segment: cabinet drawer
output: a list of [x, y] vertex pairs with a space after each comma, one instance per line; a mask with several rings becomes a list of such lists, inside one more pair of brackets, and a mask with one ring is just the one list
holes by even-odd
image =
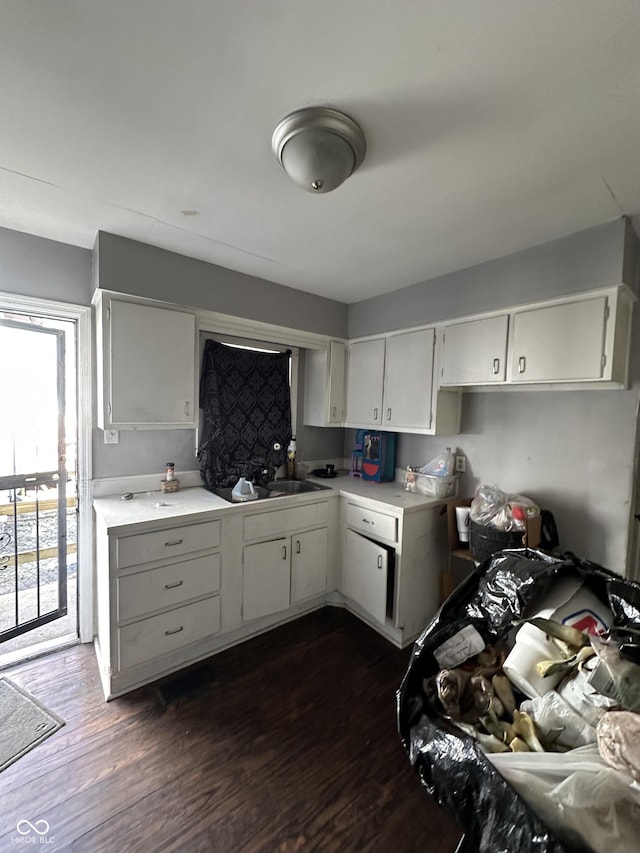
[[328, 503], [325, 501], [320, 503], [300, 505], [285, 509], [245, 516], [244, 523], [244, 539], [248, 540], [277, 535], [299, 529], [312, 526], [320, 526], [328, 522]]
[[121, 670], [140, 664], [148, 660], [162, 656], [182, 647], [216, 633], [220, 630], [220, 600], [218, 595], [162, 614], [144, 619], [118, 629], [118, 650], [119, 666]]
[[118, 622], [135, 618], [154, 611], [178, 605], [191, 599], [216, 592], [220, 588], [221, 560], [220, 554], [216, 553], [142, 572], [117, 578], [117, 588]]
[[182, 526], [118, 538], [116, 546], [117, 554], [117, 568], [122, 568], [218, 547], [220, 543], [220, 520], [206, 523]]
[[352, 528], [375, 538], [379, 537], [391, 541], [396, 541], [397, 537], [397, 518], [393, 516], [387, 515], [374, 510], [364, 508], [354, 504], [347, 504], [347, 525]]

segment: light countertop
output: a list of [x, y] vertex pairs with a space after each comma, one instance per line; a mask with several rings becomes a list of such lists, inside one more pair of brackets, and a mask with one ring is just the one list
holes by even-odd
[[441, 504], [445, 501], [403, 491], [402, 482], [376, 483], [339, 474], [335, 479], [308, 477], [310, 481], [328, 487], [327, 491], [306, 493], [302, 495], [274, 498], [267, 501], [251, 502], [247, 505], [230, 503], [201, 487], [185, 488], [173, 493], [163, 493], [159, 491], [136, 493], [131, 500], [124, 501], [119, 494], [94, 499], [94, 509], [109, 531], [138, 524], [175, 519], [199, 521], [201, 515], [213, 512], [241, 512], [259, 505], [262, 510], [275, 509], [277, 505], [288, 506], [322, 496], [338, 495], [371, 501], [382, 505], [380, 509], [389, 508], [401, 509], [406, 512], [417, 511], [427, 506]]
[[398, 481], [379, 483], [351, 477], [347, 475], [339, 475], [333, 479], [318, 478], [311, 476], [307, 477], [310, 481], [330, 486], [342, 496], [349, 497], [363, 498], [407, 511], [415, 511], [431, 505], [442, 504], [444, 500], [405, 491], [402, 483]]

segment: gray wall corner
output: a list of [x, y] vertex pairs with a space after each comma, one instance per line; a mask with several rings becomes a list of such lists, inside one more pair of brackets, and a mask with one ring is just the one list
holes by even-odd
[[623, 270], [626, 223], [622, 217], [607, 223], [496, 259], [432, 279], [389, 293], [349, 305], [349, 338], [386, 332], [427, 323], [440, 322], [458, 317], [506, 308], [620, 283], [623, 279]]
[[638, 232], [636, 232], [633, 221], [625, 216], [623, 272], [622, 273], [622, 282], [629, 286], [637, 296], [640, 296], [640, 216], [636, 220]]

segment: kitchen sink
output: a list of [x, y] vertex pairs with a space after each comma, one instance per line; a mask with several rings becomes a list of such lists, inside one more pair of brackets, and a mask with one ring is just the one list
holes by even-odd
[[[254, 488], [258, 496], [259, 497], [246, 501], [239, 501], [236, 503], [252, 503], [259, 500], [271, 497], [270, 490], [260, 486], [255, 486]], [[213, 493], [229, 502], [235, 503], [237, 502], [232, 500], [232, 487], [221, 487], [213, 490]]]
[[[269, 482], [266, 487], [258, 486], [254, 487], [258, 497], [247, 501], [241, 501], [237, 503], [252, 503], [259, 500], [309, 493], [319, 491], [327, 490], [329, 487], [304, 481], [290, 480], [282, 480]], [[232, 499], [232, 487], [221, 488], [213, 489], [213, 493], [227, 501], [233, 503], [237, 502]]]
[[270, 497], [275, 497], [289, 495], [304, 494], [312, 492], [327, 490], [329, 487], [313, 483], [306, 481], [290, 480], [283, 479], [269, 482], [267, 486], [270, 492]]

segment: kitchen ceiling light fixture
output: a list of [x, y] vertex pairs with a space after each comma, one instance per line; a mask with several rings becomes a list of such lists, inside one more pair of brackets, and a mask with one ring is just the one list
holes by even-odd
[[272, 139], [272, 148], [283, 169], [299, 187], [315, 194], [330, 192], [342, 184], [362, 163], [366, 152], [366, 144], [362, 130], [354, 120], [345, 114], [327, 107], [309, 107], [294, 111], [283, 118], [275, 129]]

